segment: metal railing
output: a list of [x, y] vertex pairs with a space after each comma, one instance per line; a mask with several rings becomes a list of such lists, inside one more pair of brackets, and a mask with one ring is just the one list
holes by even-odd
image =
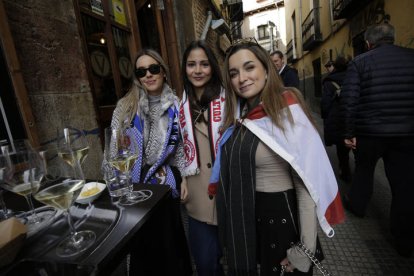
[[332, 3], [332, 8], [333, 16], [336, 21], [338, 19], [349, 18], [351, 17], [362, 8], [371, 2], [373, 2], [370, 0], [333, 0]]
[[302, 34], [303, 46], [303, 50], [307, 51], [311, 49], [322, 41], [322, 35], [320, 29], [320, 23], [319, 8], [315, 8], [310, 11], [310, 12], [302, 24]]

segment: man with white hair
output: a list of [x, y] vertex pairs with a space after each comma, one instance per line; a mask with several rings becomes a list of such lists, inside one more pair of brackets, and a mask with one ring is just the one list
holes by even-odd
[[414, 249], [414, 205], [411, 200], [414, 194], [414, 49], [393, 45], [395, 33], [394, 27], [386, 23], [368, 27], [365, 33], [365, 38], [369, 51], [356, 57], [348, 65], [347, 72], [340, 96], [340, 102], [342, 117], [344, 124], [344, 141], [347, 146], [354, 149], [355, 161], [355, 171], [352, 184], [348, 196], [344, 198], [344, 206], [355, 215], [363, 217], [373, 191], [373, 177], [377, 161], [383, 159], [386, 175], [391, 188], [392, 198], [390, 218], [391, 222], [391, 232], [395, 239], [396, 250], [401, 256], [410, 257]]

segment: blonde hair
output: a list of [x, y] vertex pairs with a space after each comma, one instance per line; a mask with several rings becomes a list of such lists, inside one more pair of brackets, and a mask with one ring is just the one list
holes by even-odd
[[[138, 105], [140, 97], [140, 91], [146, 91], [145, 87], [141, 83], [138, 78], [134, 76], [132, 84], [127, 94], [122, 98], [118, 101], [117, 106], [125, 106], [125, 109], [123, 110], [123, 114], [121, 114], [120, 119], [124, 122], [128, 118], [129, 122], [133, 119], [138, 110]], [[162, 58], [159, 53], [152, 49], [142, 49], [137, 55], [135, 59], [134, 66], [135, 67], [138, 59], [145, 55], [152, 57], [160, 65], [162, 69], [161, 73], [164, 73], [166, 77], [164, 79], [164, 84], [167, 82], [169, 74], [168, 68], [166, 64]]]
[[283, 131], [286, 129], [282, 121], [286, 116], [290, 124], [295, 124], [291, 113], [289, 109], [284, 109], [287, 105], [286, 101], [283, 95], [284, 91], [290, 91], [297, 101], [313, 125], [315, 125], [310, 112], [299, 90], [293, 87], [284, 87], [281, 79], [268, 53], [258, 44], [251, 42], [246, 42], [232, 46], [227, 53], [224, 65], [224, 82], [226, 90], [226, 97], [224, 129], [236, 123], [236, 118], [235, 113], [237, 109], [238, 97], [233, 87], [231, 80], [229, 69], [229, 58], [237, 52], [243, 49], [251, 51], [261, 63], [264, 67], [267, 74], [267, 79], [260, 95], [260, 99], [263, 105], [265, 111], [275, 125]]

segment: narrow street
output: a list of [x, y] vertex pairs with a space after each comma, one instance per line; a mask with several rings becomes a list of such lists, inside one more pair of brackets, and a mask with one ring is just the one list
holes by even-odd
[[[410, 258], [400, 257], [394, 249], [392, 245], [393, 241], [389, 228], [389, 213], [391, 201], [391, 193], [387, 179], [386, 179], [382, 160], [380, 160], [375, 171], [374, 182], [374, 193], [372, 198], [365, 218], [359, 218], [346, 211], [346, 222], [335, 227], [335, 235], [332, 239], [328, 238], [321, 232], [319, 236], [325, 253], [325, 259], [323, 263], [332, 275], [402, 275], [406, 276], [410, 275], [414, 275], [414, 255]], [[338, 162], [336, 156], [335, 147], [327, 147], [327, 151], [336, 175], [338, 175]], [[337, 177], [341, 194], [343, 194], [349, 189], [349, 185]], [[315, 119], [320, 129], [323, 129], [322, 121], [319, 114], [313, 113]], [[313, 275], [322, 275], [316, 268]], [[353, 170], [353, 156], [351, 153], [351, 165]]]

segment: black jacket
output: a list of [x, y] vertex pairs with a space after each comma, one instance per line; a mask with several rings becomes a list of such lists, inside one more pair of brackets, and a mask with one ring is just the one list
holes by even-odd
[[389, 44], [384, 44], [356, 57], [348, 66], [346, 77], [343, 84], [340, 98], [341, 110], [341, 114], [344, 124], [344, 134], [345, 138], [349, 138], [361, 136], [390, 137], [401, 137], [414, 136], [414, 49], [405, 48]]
[[296, 69], [286, 65], [280, 75], [283, 81], [285, 87], [295, 87], [299, 89], [299, 82], [298, 73]]
[[333, 71], [323, 80], [322, 85], [323, 91], [321, 101], [321, 114], [324, 121], [324, 137], [325, 145], [329, 146], [333, 144], [339, 143], [343, 143], [343, 140], [341, 128], [340, 115], [339, 98], [337, 94], [337, 89], [333, 83], [334, 82], [341, 86], [345, 77], [346, 71]]

